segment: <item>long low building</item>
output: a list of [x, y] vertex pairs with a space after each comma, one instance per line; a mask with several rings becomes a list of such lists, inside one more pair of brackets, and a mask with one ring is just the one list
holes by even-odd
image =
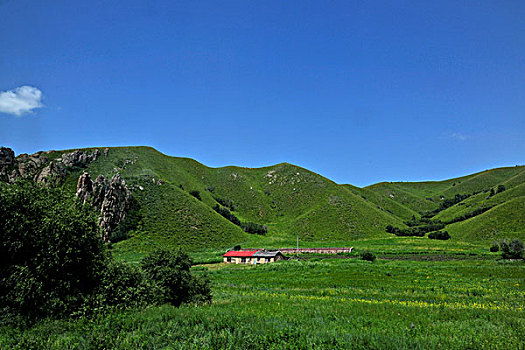
[[239, 250], [237, 251], [233, 250], [229, 251], [223, 255], [223, 263], [246, 264], [261, 264], [273, 262], [285, 259], [284, 255], [279, 251], [267, 251], [263, 249], [259, 249], [255, 250]]
[[347, 253], [351, 253], [353, 249], [353, 247], [331, 247], [327, 248], [279, 248], [280, 252], [289, 254], [304, 253], [330, 254]]

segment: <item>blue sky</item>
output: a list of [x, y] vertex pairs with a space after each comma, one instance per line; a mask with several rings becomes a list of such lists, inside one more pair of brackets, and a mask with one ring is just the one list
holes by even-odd
[[0, 111], [0, 144], [13, 148], [17, 154], [43, 150], [101, 146], [150, 145], [169, 155], [191, 157], [209, 166], [235, 165], [253, 167], [289, 162], [305, 167], [338, 182], [362, 186], [382, 181], [440, 180], [490, 168], [525, 164], [525, 1], [166, 1], [48, 1], [0, 0]]

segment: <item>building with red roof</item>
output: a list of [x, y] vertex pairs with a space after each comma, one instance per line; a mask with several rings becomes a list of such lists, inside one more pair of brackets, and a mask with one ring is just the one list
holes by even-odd
[[279, 251], [267, 251], [263, 249], [258, 249], [254, 250], [231, 250], [227, 252], [223, 255], [223, 263], [248, 264], [259, 264], [273, 262], [284, 259], [283, 254]]

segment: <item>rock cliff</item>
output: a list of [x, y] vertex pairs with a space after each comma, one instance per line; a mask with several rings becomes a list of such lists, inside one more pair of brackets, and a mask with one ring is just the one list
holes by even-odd
[[131, 197], [131, 192], [128, 188], [125, 182], [117, 172], [109, 181], [99, 174], [94, 183], [88, 173], [84, 173], [79, 178], [77, 185], [77, 189], [76, 196], [84, 203], [88, 203], [96, 208], [100, 209], [99, 224], [101, 228], [104, 241], [111, 240], [111, 235], [126, 216], [128, 210]]
[[16, 157], [12, 149], [5, 147], [0, 147], [0, 179], [13, 183], [18, 178], [31, 179], [39, 183], [48, 184], [60, 184], [67, 174], [70, 169], [77, 167], [85, 167], [90, 163], [97, 160], [101, 153], [97, 148], [91, 153], [84, 151], [76, 150], [72, 152], [62, 154], [60, 158], [50, 161], [48, 156], [46, 156], [46, 152], [38, 152], [32, 155], [22, 154]]

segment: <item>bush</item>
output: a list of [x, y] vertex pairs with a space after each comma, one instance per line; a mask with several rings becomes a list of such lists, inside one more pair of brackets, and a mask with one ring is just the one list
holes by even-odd
[[101, 274], [107, 261], [103, 244], [96, 221], [96, 214], [87, 206], [83, 206], [74, 198], [57, 189], [42, 188], [31, 182], [19, 182], [12, 185], [0, 184], [0, 307], [4, 315], [8, 313], [19, 315], [28, 319], [66, 315], [80, 308], [86, 296], [92, 293], [101, 280]]
[[241, 227], [245, 232], [250, 233], [262, 235], [266, 235], [268, 231], [268, 226], [250, 222], [245, 222], [241, 224]]
[[88, 300], [87, 305], [90, 309], [97, 309], [111, 307], [123, 308], [134, 307], [143, 307], [149, 304], [156, 304], [162, 302], [160, 297], [161, 291], [157, 285], [148, 281], [144, 273], [138, 267], [118, 262], [110, 262], [102, 274], [101, 282], [92, 297]]
[[211, 291], [208, 278], [204, 275], [199, 277], [193, 276], [190, 271], [192, 261], [190, 257], [181, 251], [175, 253], [164, 250], [158, 250], [145, 257], [142, 261], [141, 265], [144, 272], [148, 278], [158, 286], [161, 300], [176, 306], [186, 302], [211, 302]]
[[240, 251], [241, 249], [241, 245], [235, 245], [233, 248], [234, 251]]
[[431, 232], [428, 236], [429, 239], [446, 240], [450, 239], [451, 237], [447, 231], [434, 231], [436, 232]]
[[373, 253], [369, 251], [366, 251], [362, 253], [361, 258], [362, 260], [371, 261], [371, 262], [375, 261], [376, 257]]
[[188, 193], [197, 199], [201, 201], [202, 201], [202, 199], [200, 195], [200, 192], [196, 190], [193, 190]]
[[232, 211], [235, 211], [236, 208], [232, 200], [224, 198], [218, 197], [214, 197], [214, 198], [218, 203]]
[[492, 244], [490, 248], [490, 252], [498, 252], [500, 248], [499, 247], [499, 243], [496, 242], [492, 243]]
[[523, 258], [524, 246], [522, 242], [518, 239], [517, 238], [511, 241], [510, 241], [506, 239], [500, 242], [500, 248], [502, 252], [502, 255], [501, 255], [503, 259], [521, 259]]
[[213, 209], [222, 216], [234, 224], [238, 226], [242, 225], [241, 224], [240, 220], [226, 208], [225, 207], [221, 207], [217, 203]]

